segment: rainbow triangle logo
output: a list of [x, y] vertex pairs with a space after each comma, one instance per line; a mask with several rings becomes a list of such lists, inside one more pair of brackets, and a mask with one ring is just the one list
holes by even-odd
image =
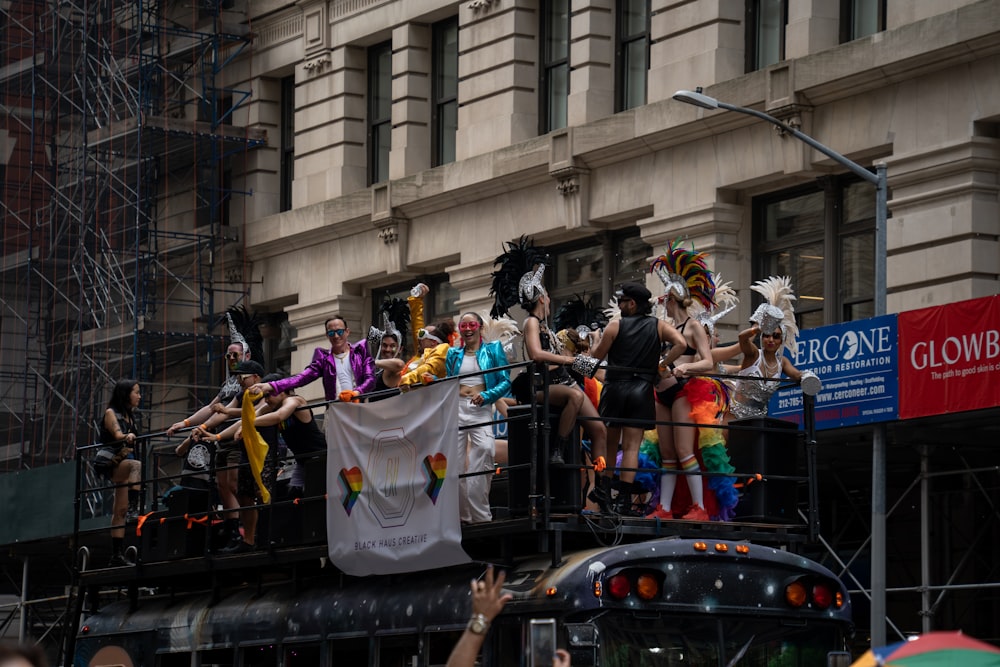
[[423, 459], [423, 467], [427, 480], [425, 487], [425, 492], [435, 505], [441, 489], [443, 486], [447, 471], [447, 458], [441, 453], [437, 453], [432, 456], [430, 454]]
[[350, 516], [352, 510], [360, 494], [363, 487], [363, 478], [361, 470], [356, 466], [349, 469], [341, 469], [339, 476], [339, 483], [342, 491], [341, 502], [348, 516]]

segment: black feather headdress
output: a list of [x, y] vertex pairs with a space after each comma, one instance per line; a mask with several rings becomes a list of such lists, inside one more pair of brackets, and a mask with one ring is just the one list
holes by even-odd
[[405, 357], [403, 350], [408, 339], [410, 316], [409, 306], [406, 300], [396, 297], [384, 300], [380, 308], [378, 317], [381, 329], [374, 325], [370, 328], [372, 333], [378, 332], [377, 339], [374, 343], [375, 349], [371, 351], [377, 358], [382, 337], [387, 334], [395, 334], [399, 345], [398, 356]]
[[562, 304], [554, 316], [553, 322], [556, 330], [573, 329], [584, 326], [591, 330], [598, 328], [602, 329], [608, 324], [608, 319], [593, 299], [585, 294], [581, 295], [576, 294], [573, 299]]
[[509, 313], [511, 307], [518, 304], [527, 307], [545, 293], [542, 278], [547, 258], [547, 254], [544, 249], [536, 247], [531, 239], [522, 235], [519, 239], [504, 243], [506, 251], [495, 259], [494, 264], [501, 267], [492, 273], [493, 278], [490, 294], [494, 299], [494, 305], [490, 312], [491, 317], [498, 318]]
[[227, 321], [230, 334], [230, 344], [237, 343], [242, 344], [245, 353], [248, 349], [251, 355], [251, 359], [263, 364], [264, 360], [263, 349], [263, 338], [260, 332], [260, 326], [264, 323], [264, 319], [255, 312], [248, 311], [245, 305], [232, 306], [218, 322]]

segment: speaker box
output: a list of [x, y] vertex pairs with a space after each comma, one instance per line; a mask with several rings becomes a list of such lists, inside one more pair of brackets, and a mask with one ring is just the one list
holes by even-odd
[[210, 493], [208, 489], [185, 487], [178, 487], [171, 490], [163, 500], [169, 516], [179, 517], [207, 512], [209, 507], [209, 499]]
[[294, 501], [286, 500], [275, 504], [266, 512], [268, 516], [265, 528], [269, 528], [270, 532], [260, 532], [269, 537], [271, 544], [277, 546], [288, 546], [326, 542], [326, 468], [324, 459], [312, 459], [305, 466], [305, 489], [306, 497]]
[[796, 423], [767, 417], [733, 420], [729, 426], [740, 427], [729, 430], [728, 449], [732, 463], [744, 484], [742, 496], [734, 511], [737, 519], [777, 523], [799, 523], [800, 519], [797, 514], [798, 482], [789, 480], [753, 481], [747, 485], [747, 479], [758, 472], [767, 480], [768, 475], [789, 476], [798, 476], [800, 441]]
[[[549, 475], [550, 493], [550, 511], [558, 513], [577, 513], [581, 507], [581, 475], [578, 468], [552, 468]], [[531, 408], [528, 404], [509, 407], [508, 438], [508, 465], [513, 466], [530, 463], [531, 458], [531, 441], [530, 422]], [[530, 469], [526, 468], [509, 470], [509, 484], [510, 512], [513, 517], [528, 514], [530, 489]], [[567, 466], [579, 466], [581, 459], [579, 428], [573, 430], [563, 455]], [[547, 467], [544, 451], [544, 439], [540, 428], [538, 435], [537, 449], [538, 473], [538, 490], [540, 494], [544, 491], [542, 475]], [[560, 412], [550, 409], [550, 437], [552, 444], [556, 442]]]
[[207, 530], [204, 522], [190, 522], [181, 516], [172, 516], [166, 511], [159, 511], [151, 514], [143, 524], [140, 537], [140, 554], [143, 561], [153, 562], [184, 558], [198, 557], [204, 555]]

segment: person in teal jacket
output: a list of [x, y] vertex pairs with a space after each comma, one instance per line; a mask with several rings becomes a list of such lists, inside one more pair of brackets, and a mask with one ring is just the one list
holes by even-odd
[[[477, 313], [467, 312], [460, 317], [459, 332], [462, 346], [448, 349], [445, 365], [447, 376], [462, 376], [459, 382], [459, 426], [463, 427], [492, 421], [492, 404], [510, 391], [509, 371], [505, 370], [490, 370], [506, 366], [508, 362], [500, 341], [484, 342], [482, 335], [484, 321]], [[489, 494], [494, 461], [495, 444], [492, 424], [487, 424], [473, 428], [463, 428], [458, 434], [460, 451], [466, 453], [465, 473], [483, 473], [470, 477], [461, 478], [460, 517], [463, 523], [485, 522], [492, 519], [489, 502]]]

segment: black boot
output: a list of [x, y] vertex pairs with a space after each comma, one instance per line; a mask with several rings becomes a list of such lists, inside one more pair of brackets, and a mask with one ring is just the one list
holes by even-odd
[[601, 513], [606, 514], [612, 513], [612, 499], [611, 495], [612, 479], [610, 476], [595, 474], [595, 485], [588, 495], [587, 498], [599, 506]]
[[137, 490], [128, 489], [128, 508], [126, 514], [126, 522], [136, 520], [139, 515], [139, 508], [141, 500], [141, 492]]
[[618, 487], [618, 494], [614, 500], [613, 512], [622, 517], [633, 517], [640, 516], [641, 513], [636, 512], [633, 506], [632, 496], [634, 488], [633, 483], [629, 482], [619, 482]]
[[226, 553], [230, 552], [237, 547], [243, 542], [242, 537], [239, 531], [239, 519], [225, 519], [223, 526], [222, 536], [226, 541], [218, 550], [219, 552]]
[[132, 560], [125, 556], [123, 551], [124, 543], [124, 538], [116, 538], [112, 537], [112, 555], [109, 562], [109, 567], [115, 567], [130, 566], [135, 564]]
[[565, 460], [563, 454], [563, 450], [569, 438], [564, 437], [558, 437], [550, 442], [551, 449], [550, 454], [550, 464], [561, 465], [565, 463]]

